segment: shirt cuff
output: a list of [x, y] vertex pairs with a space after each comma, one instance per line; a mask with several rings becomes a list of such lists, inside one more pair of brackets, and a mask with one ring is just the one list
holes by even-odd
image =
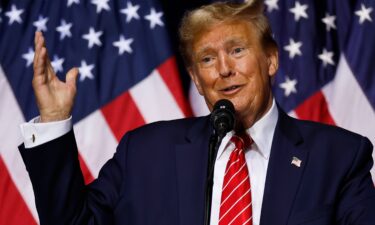
[[34, 118], [27, 123], [24, 123], [20, 125], [21, 132], [24, 140], [24, 145], [26, 149], [35, 147], [58, 138], [64, 135], [69, 132], [72, 128], [72, 115], [68, 119], [54, 122], [40, 123], [40, 116]]

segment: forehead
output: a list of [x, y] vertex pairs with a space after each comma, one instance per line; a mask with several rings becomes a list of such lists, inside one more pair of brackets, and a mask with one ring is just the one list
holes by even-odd
[[193, 46], [193, 52], [196, 53], [206, 49], [217, 47], [221, 47], [223, 45], [234, 44], [238, 43], [253, 44], [251, 43], [258, 44], [259, 42], [259, 36], [257, 31], [255, 27], [251, 22], [247, 21], [239, 20], [234, 21], [228, 21], [217, 23], [209, 27], [198, 34], [193, 41], [192, 48]]

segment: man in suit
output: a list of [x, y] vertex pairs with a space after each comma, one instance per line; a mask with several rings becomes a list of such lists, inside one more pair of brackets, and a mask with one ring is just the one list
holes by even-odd
[[[219, 148], [215, 165], [211, 220], [211, 224], [251, 224], [255, 225], [302, 224], [316, 225], [331, 224], [375, 224], [375, 189], [369, 172], [372, 166], [372, 146], [367, 138], [342, 129], [305, 121], [299, 121], [289, 117], [277, 105], [272, 95], [271, 84], [278, 67], [278, 51], [260, 0], [242, 4], [216, 3], [190, 12], [184, 17], [180, 31], [182, 51], [189, 74], [211, 110], [216, 101], [227, 98], [234, 104], [236, 115], [235, 129], [225, 136]], [[77, 149], [72, 129], [70, 116], [76, 90], [75, 83], [78, 71], [74, 68], [67, 73], [66, 84], [58, 80], [50, 65], [42, 34], [36, 32], [35, 43], [34, 76], [33, 84], [41, 116], [30, 123], [22, 125], [25, 141], [20, 150], [34, 187], [35, 197], [41, 224], [129, 224], [133, 225], [156, 224], [182, 224], [189, 225], [204, 224], [204, 197], [206, 178], [209, 140], [213, 129], [208, 117], [193, 118], [153, 123], [127, 133], [122, 139], [113, 158], [106, 163], [96, 180], [91, 184], [85, 187], [79, 167]], [[47, 126], [49, 137], [41, 137], [26, 130], [39, 126]], [[245, 145], [244, 137], [239, 137], [239, 133], [250, 135], [249, 145]]]

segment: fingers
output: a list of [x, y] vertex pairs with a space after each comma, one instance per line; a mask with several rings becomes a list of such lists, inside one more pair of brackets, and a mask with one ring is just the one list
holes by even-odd
[[44, 43], [44, 39], [42, 33], [40, 32], [36, 32], [35, 35], [35, 46], [34, 65], [33, 63], [34, 69], [34, 75], [35, 77], [39, 76], [43, 76], [45, 72], [45, 58], [46, 50], [47, 49], [43, 48]]
[[76, 88], [76, 83], [79, 71], [78, 70], [75, 66], [74, 68], [70, 69], [66, 75], [66, 83], [70, 86]]
[[34, 78], [41, 80], [44, 82], [46, 82], [52, 79], [55, 75], [54, 71], [49, 59], [46, 47], [45, 46], [45, 39], [42, 33], [38, 31], [35, 34], [34, 44], [35, 44], [34, 66]]

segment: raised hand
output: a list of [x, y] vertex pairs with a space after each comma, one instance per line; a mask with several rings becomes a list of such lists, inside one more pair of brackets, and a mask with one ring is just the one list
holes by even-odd
[[33, 65], [34, 69], [34, 75], [32, 83], [35, 94], [38, 107], [41, 118], [41, 122], [48, 122], [62, 120], [66, 119], [70, 117], [73, 106], [76, 93], [76, 81], [78, 74], [78, 68], [71, 68], [66, 75], [66, 81], [64, 82], [59, 80], [54, 71], [49, 58], [45, 44], [45, 40], [41, 32], [35, 32], [35, 53]]

